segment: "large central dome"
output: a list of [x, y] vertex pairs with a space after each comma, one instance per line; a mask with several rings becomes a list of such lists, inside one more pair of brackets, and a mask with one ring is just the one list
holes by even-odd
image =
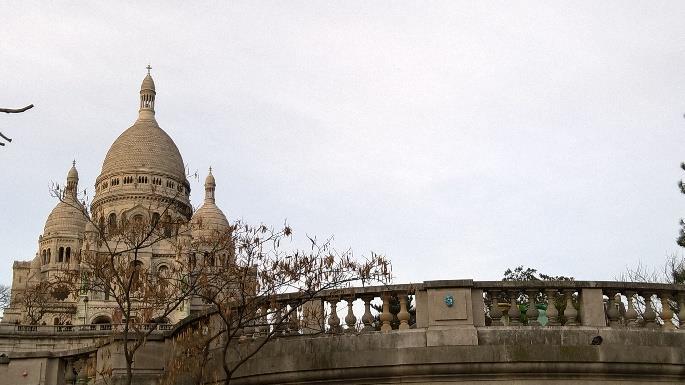
[[114, 142], [107, 153], [102, 166], [101, 177], [107, 178], [111, 175], [127, 172], [152, 173], [169, 176], [179, 180], [185, 180], [185, 169], [182, 157], [177, 147], [169, 135], [161, 129], [155, 120], [137, 120], [135, 124], [123, 132]]
[[160, 128], [155, 118], [155, 98], [156, 94], [154, 82], [149, 72], [141, 84], [139, 116], [135, 123], [121, 134], [111, 146], [104, 159], [101, 172], [96, 181], [94, 198], [91, 207], [91, 211], [103, 211], [100, 215], [111, 214], [117, 217], [133, 207], [138, 206], [149, 208], [155, 206], [161, 211], [166, 203], [173, 202], [173, 208], [189, 220], [192, 210], [189, 199], [190, 187], [186, 177], [184, 162], [176, 145], [169, 135]]

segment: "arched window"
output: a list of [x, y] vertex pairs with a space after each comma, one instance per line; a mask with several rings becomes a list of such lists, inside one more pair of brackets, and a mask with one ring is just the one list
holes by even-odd
[[58, 262], [60, 263], [64, 262], [64, 247], [60, 247], [58, 251]]
[[204, 258], [206, 266], [212, 266], [212, 268], [215, 264], [215, 259], [213, 254], [206, 252], [204, 254]]
[[108, 219], [108, 227], [110, 231], [115, 231], [117, 227], [116, 214], [114, 213], [110, 213]]
[[196, 261], [197, 261], [195, 252], [188, 256], [188, 266], [189, 270], [191, 270], [195, 269], [196, 265]]
[[51, 249], [47, 249], [47, 263], [50, 263], [51, 257]]
[[43, 249], [42, 252], [42, 262], [43, 264], [47, 264], [47, 253], [45, 249]]
[[102, 233], [105, 229], [105, 223], [104, 216], [101, 216], [99, 219], [99, 229]]
[[143, 267], [143, 263], [141, 261], [135, 260], [137, 261], [132, 261], [131, 263], [133, 267], [132, 276], [131, 283], [132, 281], [131, 289], [132, 291], [136, 291], [139, 287], [141, 283], [140, 281], [141, 279], [140, 275]]
[[67, 246], [65, 255], [66, 263], [70, 263], [71, 252], [71, 248]]
[[164, 278], [168, 277], [169, 271], [169, 270], [168, 266], [164, 265], [162, 265], [158, 267], [157, 273], [158, 277]]
[[160, 218], [160, 214], [155, 212], [155, 213], [152, 214], [152, 223], [151, 223], [153, 228], [157, 227], [158, 223], [159, 225]]
[[171, 218], [169, 214], [165, 215], [165, 216], [163, 224], [164, 228], [164, 237], [171, 237], [172, 233], [172, 231]]

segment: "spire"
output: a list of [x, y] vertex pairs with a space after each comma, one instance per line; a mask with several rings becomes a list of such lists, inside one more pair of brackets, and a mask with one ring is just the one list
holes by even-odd
[[78, 190], [78, 182], [79, 178], [78, 173], [75, 166], [75, 160], [73, 160], [71, 169], [68, 171], [65, 192], [65, 197], [71, 197], [75, 198]]
[[154, 82], [150, 74], [151, 67], [149, 64], [146, 68], [147, 70], [147, 74], [144, 79], [141, 85], [140, 96], [140, 101], [139, 120], [154, 120], [154, 116], [155, 112], [154, 108], [156, 91]]
[[205, 184], [205, 203], [214, 203], [215, 201], [215, 190], [216, 184], [214, 176], [213, 176], [211, 167], [210, 166], [208, 176], [206, 177]]

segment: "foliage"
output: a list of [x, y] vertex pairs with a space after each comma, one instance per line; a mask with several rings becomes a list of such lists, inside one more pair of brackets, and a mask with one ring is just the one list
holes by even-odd
[[[189, 257], [194, 252], [193, 245], [190, 241], [191, 226], [185, 217], [175, 212], [175, 199], [158, 195], [154, 190], [149, 192], [148, 207], [135, 207], [129, 216], [122, 215], [114, 220], [105, 217], [105, 212], [88, 213], [86, 204], [80, 204], [77, 200], [68, 198], [73, 192], [54, 186], [53, 196], [79, 210], [87, 222], [83, 248], [78, 256], [79, 268], [61, 271], [50, 279], [50, 284], [66, 285], [73, 296], [77, 298], [108, 300], [116, 307], [112, 340], [121, 344], [126, 364], [126, 383], [130, 385], [133, 381], [133, 364], [136, 353], [155, 329], [145, 325], [151, 322], [165, 319], [188, 300], [195, 287], [187, 276]], [[174, 254], [158, 256], [160, 263], [153, 267], [146, 263], [143, 254], [149, 254], [154, 249], [174, 250]], [[218, 236], [213, 247], [218, 248], [227, 247]], [[111, 374], [111, 368], [103, 367], [101, 375]]]
[[[323, 323], [324, 307], [318, 296], [325, 291], [346, 287], [354, 283], [388, 282], [391, 274], [390, 264], [383, 256], [372, 253], [368, 259], [357, 259], [350, 250], [340, 252], [333, 248], [331, 238], [320, 244], [313, 238], [309, 238], [311, 246], [308, 250], [287, 249], [280, 244], [291, 237], [292, 229], [286, 225], [278, 230], [263, 225], [253, 226], [238, 222], [232, 228], [232, 242], [235, 248], [233, 263], [208, 268], [201, 274], [193, 274], [196, 281], [196, 294], [212, 307], [203, 323], [193, 322], [177, 337], [173, 358], [164, 382], [172, 384], [185, 380], [195, 384], [214, 383], [219, 376], [224, 384], [229, 384], [235, 371], [273, 339], [285, 335], [297, 334], [306, 329], [309, 334], [326, 332]], [[206, 370], [211, 365], [215, 370]]]
[[[505, 270], [502, 281], [524, 282], [539, 281], [574, 281], [574, 277], [559, 276], [555, 276], [539, 273], [536, 269], [520, 265], [513, 269], [509, 268]], [[520, 319], [520, 323], [527, 324], [527, 318], [525, 314], [528, 308], [529, 299], [528, 295], [521, 293], [516, 299], [521, 314]], [[554, 298], [555, 306], [560, 314], [559, 318], [563, 321], [563, 312], [566, 306], [566, 302], [563, 296], [559, 295]], [[539, 293], [535, 299], [536, 307], [540, 310], [546, 310], [547, 295], [543, 293]], [[573, 302], [578, 306], [577, 298], [573, 298]]]
[[522, 264], [513, 270], [509, 268], [505, 271], [503, 276], [502, 281], [517, 281], [521, 282], [530, 281], [572, 281], [575, 279], [572, 277], [560, 276], [552, 276], [540, 273], [536, 269], [530, 268], [525, 268]]

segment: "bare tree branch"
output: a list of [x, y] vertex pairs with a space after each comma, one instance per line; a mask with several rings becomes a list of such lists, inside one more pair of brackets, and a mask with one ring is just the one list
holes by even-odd
[[26, 111], [34, 107], [33, 103], [27, 106], [19, 109], [0, 108], [0, 112], [9, 113], [21, 113]]

